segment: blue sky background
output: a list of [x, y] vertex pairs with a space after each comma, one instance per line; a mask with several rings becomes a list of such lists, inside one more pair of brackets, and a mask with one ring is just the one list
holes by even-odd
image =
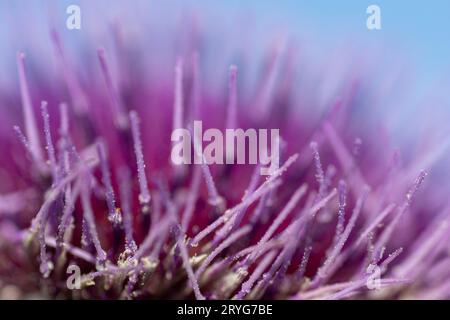
[[[425, 78], [439, 76], [439, 73], [450, 71], [450, 0], [342, 0], [338, 1], [330, 0], [193, 0], [182, 1], [140, 0], [118, 1], [121, 5], [133, 5], [133, 1], [148, 2], [150, 10], [156, 4], [174, 8], [180, 3], [182, 8], [192, 5], [196, 7], [205, 7], [218, 14], [232, 17], [246, 13], [252, 14], [260, 25], [279, 25], [280, 21], [284, 23], [289, 30], [301, 33], [312, 31], [322, 39], [328, 41], [337, 41], [356, 36], [367, 43], [389, 43], [397, 45], [412, 58], [417, 71]], [[11, 8], [30, 11], [27, 14], [42, 15], [49, 0], [0, 0], [0, 50], [2, 46], [2, 33], [8, 33], [7, 21], [11, 21]], [[366, 8], [373, 3], [381, 7], [382, 21], [382, 30], [369, 32], [366, 28]], [[56, 0], [61, 7], [74, 3], [92, 4], [103, 0], [81, 1], [77, 0]]]
[[[242, 11], [244, 7], [253, 12], [257, 12], [260, 18], [269, 21], [281, 20], [300, 31], [304, 28], [309, 28], [325, 39], [336, 40], [356, 35], [364, 41], [377, 43], [384, 42], [395, 43], [411, 57], [420, 75], [426, 78], [440, 76], [442, 72], [450, 72], [450, 0], [371, 0], [344, 0], [340, 1], [322, 0], [283, 0], [275, 1], [253, 0], [226, 0], [226, 6], [235, 11]], [[366, 27], [366, 8], [372, 4], [380, 5], [382, 20], [382, 30], [376, 31], [369, 31]]]

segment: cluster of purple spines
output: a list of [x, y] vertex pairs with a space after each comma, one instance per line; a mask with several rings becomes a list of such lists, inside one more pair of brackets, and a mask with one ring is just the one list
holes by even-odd
[[[211, 43], [201, 37], [201, 30], [191, 23], [172, 40], [178, 50], [165, 57], [144, 50], [121, 35], [127, 26], [114, 21], [111, 30], [114, 45], [107, 49], [88, 46], [79, 66], [74, 66], [76, 52], [69, 50], [55, 27], [49, 33], [59, 74], [48, 76], [31, 51], [16, 55], [18, 79], [16, 88], [0, 91], [2, 122], [0, 142], [6, 153], [0, 160], [0, 293], [3, 298], [50, 297], [116, 299], [255, 299], [450, 298], [449, 209], [446, 199], [447, 186], [432, 178], [433, 169], [445, 155], [448, 143], [434, 143], [432, 134], [423, 140], [416, 153], [393, 148], [382, 119], [377, 124], [377, 87], [361, 72], [354, 70], [342, 78], [333, 99], [321, 99], [319, 91], [307, 86], [308, 78], [299, 82], [306, 86], [300, 89], [296, 68], [302, 55], [295, 41], [275, 41], [258, 65], [256, 81], [241, 80], [250, 77], [251, 52], [237, 50], [235, 65], [230, 65], [222, 82], [214, 83], [209, 63], [203, 62]], [[194, 120], [202, 120], [205, 127], [224, 128], [279, 128], [282, 140], [280, 166], [270, 177], [261, 176], [258, 165], [173, 165], [170, 160], [170, 134], [174, 128], [191, 126]], [[78, 265], [82, 272], [80, 289], [69, 289], [67, 267]], [[214, 65], [224, 70], [227, 62], [215, 61]]]

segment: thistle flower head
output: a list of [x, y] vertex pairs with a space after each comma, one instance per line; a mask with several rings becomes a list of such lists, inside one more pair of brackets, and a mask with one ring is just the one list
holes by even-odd
[[[57, 27], [48, 27], [48, 44], [31, 43], [31, 36], [25, 53], [16, 54], [17, 79], [0, 86], [1, 140], [8, 156], [0, 159], [0, 297], [44, 297], [123, 299], [169, 298], [232, 299], [450, 298], [448, 229], [450, 214], [447, 198], [449, 185], [439, 181], [439, 176], [448, 172], [439, 167], [448, 156], [448, 140], [443, 141], [436, 131], [423, 131], [395, 149], [388, 113], [380, 109], [382, 91], [365, 72], [371, 66], [344, 64], [350, 72], [341, 76], [332, 66], [325, 71], [312, 64], [304, 79], [297, 70], [310, 62], [296, 49], [303, 44], [292, 38], [279, 39], [264, 52], [266, 58], [256, 59], [253, 48], [245, 49], [245, 40], [237, 45], [230, 34], [223, 37], [193, 18], [180, 30], [163, 33], [161, 26], [150, 28], [150, 39], [134, 33], [132, 27], [147, 28], [124, 15], [105, 30], [97, 25], [84, 24], [82, 45], [70, 49], [70, 36], [62, 36]], [[280, 129], [280, 165], [267, 176], [260, 175], [260, 164], [205, 164], [175, 165], [171, 160], [171, 131], [183, 127], [193, 134], [196, 119], [209, 128], [230, 129]], [[222, 39], [230, 45], [234, 58], [214, 54]], [[52, 52], [56, 66], [48, 66], [36, 52]], [[78, 287], [71, 286], [70, 266], [79, 269]], [[193, 140], [192, 153], [203, 158], [201, 146]], [[231, 157], [226, 149], [223, 159]]]

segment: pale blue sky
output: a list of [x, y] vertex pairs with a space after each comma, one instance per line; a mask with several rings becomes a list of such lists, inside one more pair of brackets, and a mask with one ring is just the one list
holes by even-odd
[[[428, 78], [438, 76], [443, 72], [450, 71], [450, 0], [343, 0], [339, 1], [323, 0], [281, 0], [275, 1], [253, 0], [227, 0], [225, 5], [235, 11], [249, 10], [260, 15], [261, 19], [274, 20], [281, 20], [300, 32], [304, 28], [312, 29], [322, 37], [337, 40], [356, 35], [364, 41], [373, 42], [385, 42], [394, 43], [404, 50], [406, 55], [411, 57], [420, 74]], [[381, 7], [382, 31], [367, 31], [366, 26], [366, 9], [370, 4], [375, 4]]]
[[[149, 0], [110, 1], [105, 4], [116, 3], [132, 6], [134, 1], [143, 3], [148, 2], [150, 10], [156, 4], [175, 8], [177, 3], [184, 7], [192, 5], [199, 7], [206, 7], [223, 16], [236, 14], [251, 13], [262, 24], [277, 24], [281, 21], [292, 31], [301, 34], [307, 32], [319, 35], [322, 40], [339, 42], [353, 37], [365, 43], [388, 43], [399, 48], [404, 56], [410, 58], [416, 72], [425, 79], [429, 79], [439, 77], [450, 71], [450, 0], [292, 0], [185, 0], [181, 1]], [[0, 0], [0, 40], [2, 32], [7, 32], [8, 27], [11, 17], [7, 18], [12, 7], [28, 8], [28, 14], [41, 15], [45, 12], [45, 6], [49, 0]], [[381, 7], [382, 21], [382, 30], [369, 32], [366, 28], [366, 8], [373, 3]], [[58, 5], [62, 6], [73, 3], [97, 3], [103, 0], [82, 1], [78, 0], [58, 0]], [[40, 12], [39, 7], [44, 9]]]

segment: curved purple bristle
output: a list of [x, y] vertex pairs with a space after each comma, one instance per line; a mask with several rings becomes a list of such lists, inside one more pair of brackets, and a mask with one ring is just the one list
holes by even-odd
[[59, 179], [58, 174], [58, 169], [55, 152], [54, 146], [50, 130], [50, 123], [49, 121], [50, 117], [48, 113], [47, 102], [43, 100], [41, 104], [41, 109], [42, 115], [44, 122], [44, 130], [46, 143], [46, 147], [45, 147], [47, 151], [49, 164], [53, 179], [53, 183], [57, 183]]
[[118, 128], [125, 129], [129, 127], [128, 119], [126, 115], [125, 110], [118, 93], [112, 78], [111, 71], [107, 60], [106, 53], [104, 48], [98, 48], [97, 53], [98, 57], [103, 74], [107, 89], [111, 105], [115, 115], [114, 119], [116, 124]]
[[99, 158], [102, 175], [102, 181], [105, 188], [105, 193], [106, 201], [108, 209], [108, 219], [116, 229], [118, 227], [122, 224], [122, 217], [120, 211], [116, 206], [116, 202], [114, 189], [113, 189], [111, 180], [110, 171], [107, 160], [106, 148], [103, 142], [99, 142], [97, 145], [97, 150]]
[[140, 136], [139, 121], [139, 117], [135, 111], [130, 111], [130, 120], [134, 144], [134, 148], [136, 159], [138, 174], [139, 186], [140, 188], [139, 201], [142, 207], [144, 213], [148, 211], [148, 207], [151, 200], [150, 193], [148, 189], [148, 185], [145, 168], [146, 168], [142, 148], [142, 144]]
[[38, 132], [34, 110], [31, 99], [25, 69], [25, 54], [20, 51], [17, 55], [17, 65], [19, 77], [20, 88], [24, 118], [25, 126], [25, 130], [30, 151], [33, 157], [37, 164], [42, 166], [43, 156], [40, 141], [40, 136]]

